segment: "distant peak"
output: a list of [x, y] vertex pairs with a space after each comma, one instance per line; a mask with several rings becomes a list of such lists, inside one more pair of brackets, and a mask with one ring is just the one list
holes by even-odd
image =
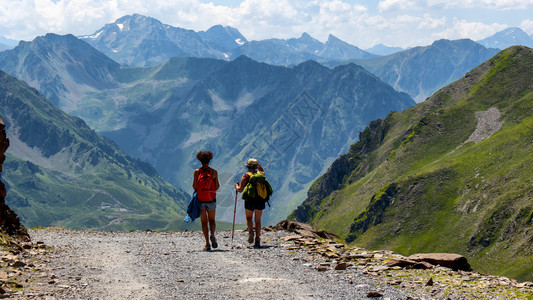
[[134, 18], [139, 19], [144, 19], [149, 18], [149, 17], [139, 14], [135, 13], [131, 16]]
[[220, 25], [215, 25], [209, 28], [208, 31], [215, 30], [220, 31], [218, 30], [223, 30], [225, 29], [224, 26], [223, 26], [219, 24]]
[[48, 38], [55, 38], [59, 37], [59, 35], [54, 33], [48, 33], [43, 37]]
[[348, 43], [342, 40], [331, 34], [330, 34], [326, 43], [327, 44], [348, 44]]
[[239, 63], [242, 62], [254, 62], [254, 60], [247, 56], [243, 54], [243, 55], [238, 56], [233, 62]]
[[329, 34], [327, 42], [328, 40], [328, 42], [333, 41], [343, 41], [341, 40], [335, 36], [331, 34]]
[[[60, 35], [53, 33], [48, 33], [44, 36], [40, 38], [42, 38], [45, 40], [53, 41], [70, 40], [78, 40], [78, 38], [77, 38], [71, 34], [61, 35]], [[35, 38], [38, 39], [39, 37]]]
[[142, 22], [147, 21], [158, 23], [162, 23], [158, 20], [153, 18], [138, 14], [134, 13], [136, 14], [130, 15], [126, 15], [118, 19], [113, 23], [116, 24], [123, 24], [127, 22], [138, 23]]
[[506, 33], [515, 32], [524, 32], [521, 28], [517, 27], [510, 27], [506, 29], [501, 31], [502, 32]]
[[307, 69], [311, 68], [318, 69], [328, 69], [329, 71], [329, 68], [321, 64], [314, 60], [308, 60], [299, 64], [294, 68], [299, 69]]
[[116, 22], [113, 23], [119, 23], [127, 21], [133, 18], [136, 15], [126, 15], [121, 17], [114, 21]]
[[451, 40], [445, 39], [438, 39], [440, 40], [436, 40], [431, 44], [434, 46], [444, 45], [452, 43], [451, 42]]

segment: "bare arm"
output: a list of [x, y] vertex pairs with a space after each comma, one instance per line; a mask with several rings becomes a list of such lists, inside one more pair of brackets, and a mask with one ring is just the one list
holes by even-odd
[[264, 175], [265, 173], [265, 172], [261, 165], [259, 163], [257, 164], [258, 168], [258, 171]]
[[194, 172], [193, 178], [193, 182], [192, 186], [194, 191], [196, 191], [197, 182], [199, 173], [200, 172], [196, 169]]
[[218, 190], [220, 186], [218, 178], [218, 174], [217, 170], [213, 169], [212, 175], [215, 182], [215, 189]]
[[249, 177], [245, 174], [244, 174], [241, 180], [240, 186], [237, 182], [235, 185], [235, 189], [238, 190], [236, 191], [242, 193], [249, 180]]

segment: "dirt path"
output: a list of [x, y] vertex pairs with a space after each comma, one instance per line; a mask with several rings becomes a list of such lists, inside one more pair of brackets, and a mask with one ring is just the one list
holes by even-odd
[[74, 231], [55, 229], [42, 229], [30, 232], [33, 240], [43, 241], [54, 249], [48, 254], [47, 271], [41, 279], [29, 284], [19, 298], [58, 299], [366, 299], [369, 292], [378, 292], [384, 296], [377, 299], [407, 299], [406, 293], [386, 285], [378, 286], [364, 275], [349, 270], [320, 272], [315, 269], [317, 262], [307, 263], [304, 257], [310, 255], [303, 251], [296, 251], [280, 239], [287, 232], [267, 232], [263, 238], [265, 247], [258, 249], [250, 248], [245, 240], [246, 236], [242, 231], [237, 232], [232, 248], [230, 241], [230, 232], [218, 233], [220, 248], [210, 252], [202, 251], [203, 239], [199, 233], [164, 233], [142, 232], [120, 233]]

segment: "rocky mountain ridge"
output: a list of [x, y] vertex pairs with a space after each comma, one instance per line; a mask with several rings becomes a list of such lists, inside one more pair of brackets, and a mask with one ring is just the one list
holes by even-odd
[[229, 56], [230, 59], [241, 55], [245, 55], [255, 60], [275, 65], [289, 66], [299, 64], [308, 60], [313, 60], [322, 63], [334, 60], [348, 60], [358, 58], [363, 59], [377, 56], [360, 49], [343, 41], [330, 34], [325, 44], [313, 38], [308, 33], [303, 33], [300, 38], [280, 39], [275, 38], [257, 41], [252, 41], [232, 50]]

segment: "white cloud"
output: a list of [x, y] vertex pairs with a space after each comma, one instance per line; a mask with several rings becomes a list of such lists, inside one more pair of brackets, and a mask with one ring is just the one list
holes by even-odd
[[533, 35], [533, 20], [529, 19], [525, 19], [527, 20], [523, 20], [520, 25], [521, 29], [522, 29], [526, 32], [531, 35]]
[[512, 10], [527, 9], [533, 7], [533, 0], [382, 0], [378, 2], [378, 7], [381, 12], [388, 11], [401, 11], [418, 10], [431, 8], [436, 9], [455, 9], [478, 8], [486, 9], [507, 10]]
[[471, 22], [464, 20], [460, 20], [456, 18], [453, 21], [453, 26], [450, 27], [440, 32], [433, 34], [434, 39], [452, 39], [469, 38], [473, 40], [479, 40], [491, 35], [508, 27], [509, 26], [496, 23], [490, 24], [486, 24], [478, 22]]
[[380, 12], [393, 11], [407, 11], [415, 9], [420, 7], [416, 0], [383, 0], [378, 2], [378, 8]]
[[427, 13], [423, 15], [423, 17], [418, 26], [418, 28], [423, 29], [436, 29], [440, 27], [442, 27], [446, 25], [447, 17], [435, 18], [432, 17]]
[[446, 8], [482, 8], [487, 9], [510, 10], [526, 9], [533, 6], [533, 0], [434, 0], [429, 2], [430, 5], [444, 6]]

